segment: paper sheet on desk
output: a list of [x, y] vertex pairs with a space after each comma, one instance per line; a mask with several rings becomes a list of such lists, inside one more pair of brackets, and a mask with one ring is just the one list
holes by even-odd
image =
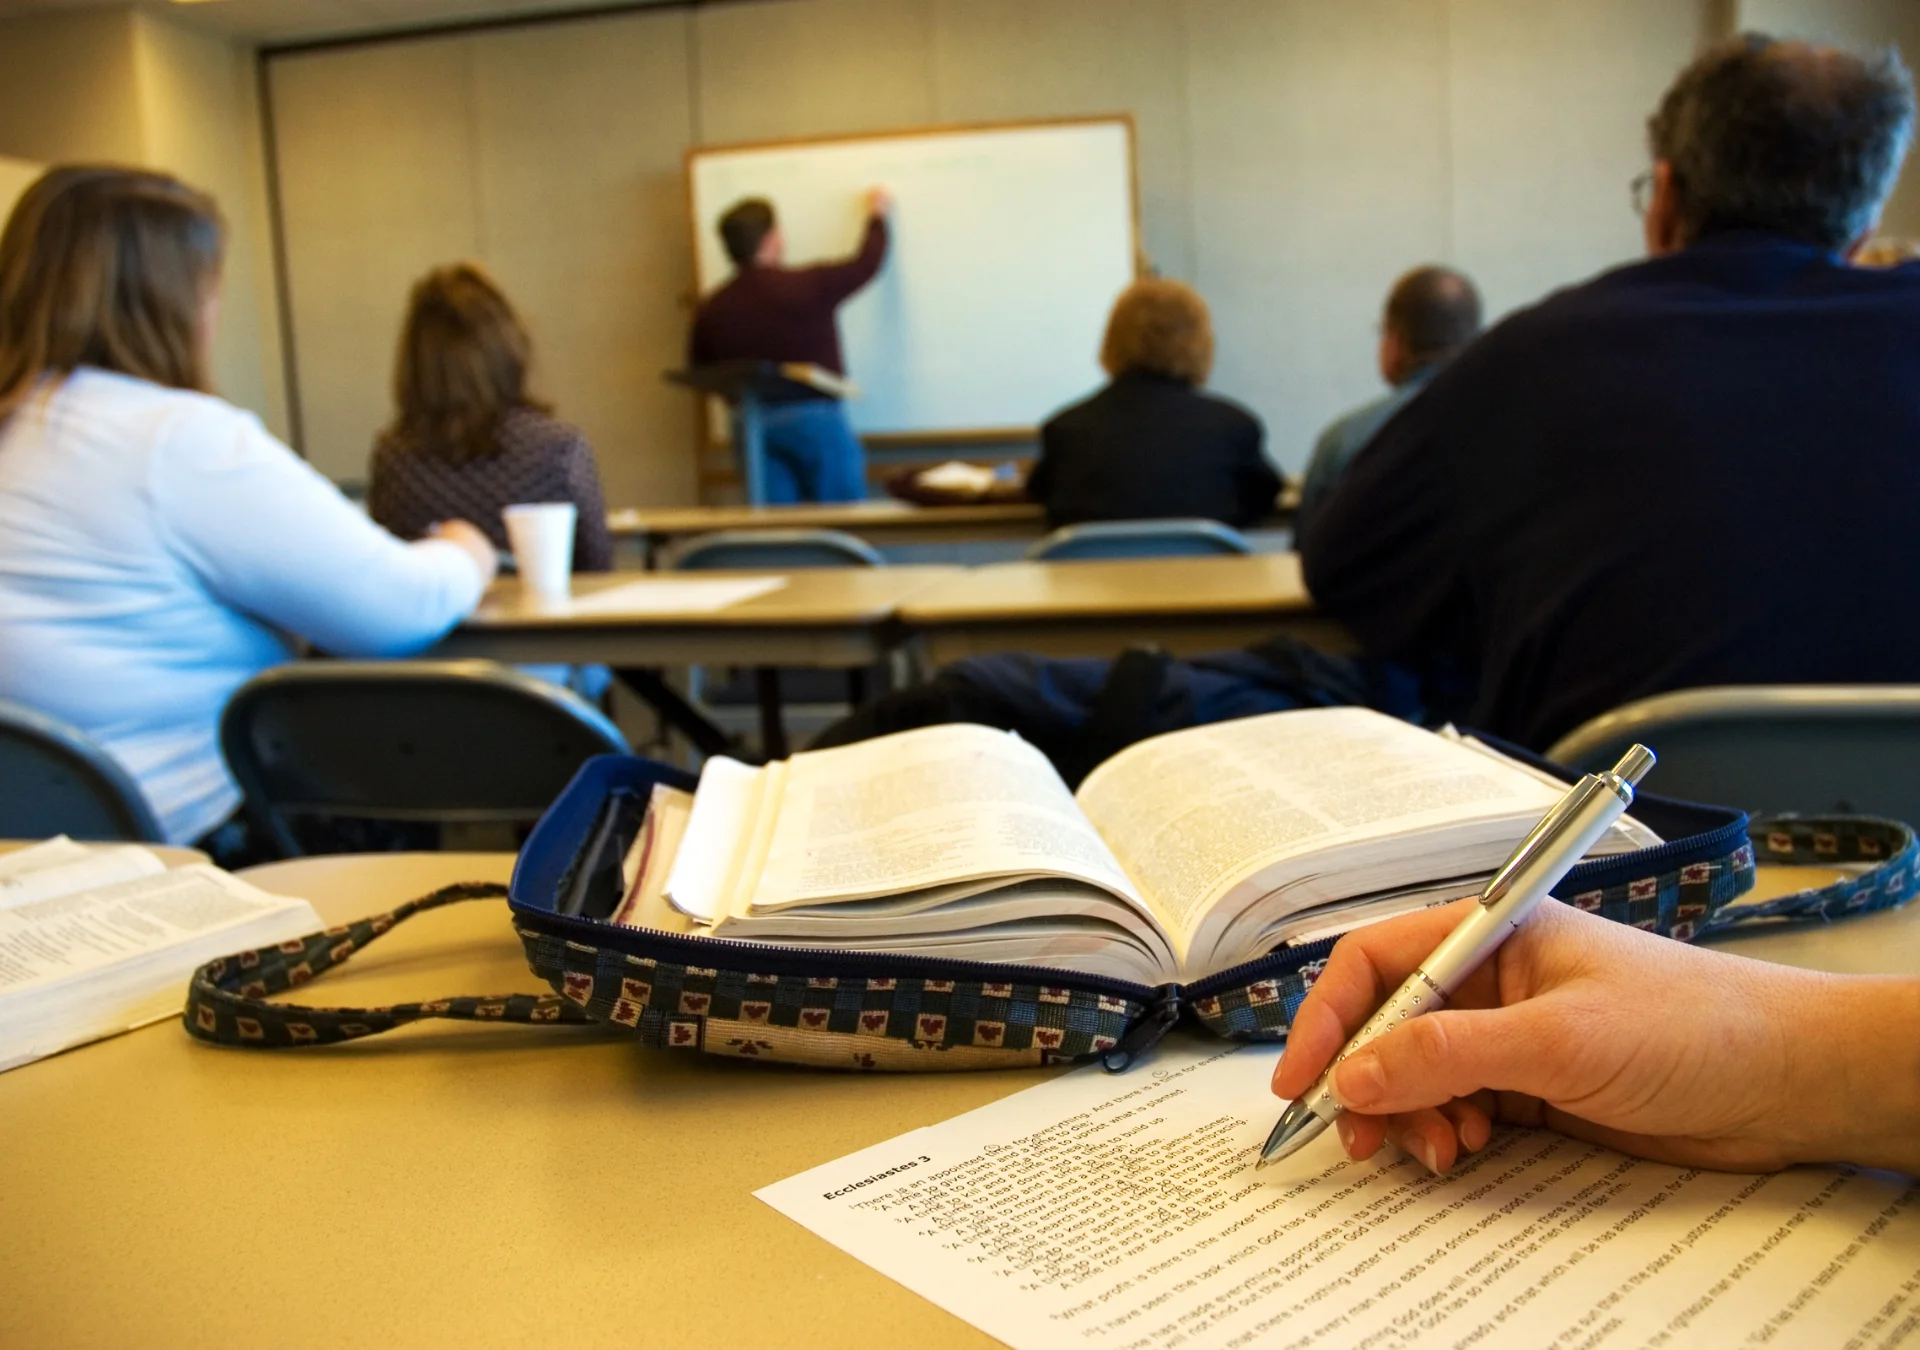
[[786, 586], [785, 576], [724, 578], [662, 578], [637, 581], [574, 597], [562, 607], [562, 612], [574, 615], [642, 616], [711, 613]]
[[1808, 1347], [1920, 1345], [1920, 1187], [1866, 1173], [1808, 1169], [1760, 1177], [1688, 1171], [1640, 1161], [1546, 1132], [1509, 1132], [1446, 1180], [1403, 1158], [1347, 1163], [1331, 1136], [1257, 1178], [1250, 1166], [1278, 1110], [1266, 1087], [1276, 1050], [1164, 1043], [1151, 1060], [1123, 1076], [1085, 1068], [939, 1125], [913, 1132], [758, 1191], [758, 1197], [871, 1266], [1019, 1350], [1081, 1346], [1146, 1350], [1309, 1346], [1393, 1350], [1416, 1347]]

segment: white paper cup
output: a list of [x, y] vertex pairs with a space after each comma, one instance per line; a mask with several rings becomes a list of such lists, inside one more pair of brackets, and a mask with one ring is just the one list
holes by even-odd
[[565, 597], [569, 594], [577, 510], [573, 503], [511, 504], [502, 513], [520, 578], [524, 586], [542, 596], [553, 598]]

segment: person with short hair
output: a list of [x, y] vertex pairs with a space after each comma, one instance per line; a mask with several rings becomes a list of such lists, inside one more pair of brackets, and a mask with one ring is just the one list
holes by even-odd
[[1214, 338], [1207, 304], [1192, 288], [1174, 280], [1155, 278], [1134, 282], [1114, 303], [1099, 356], [1111, 382], [1099, 393], [1054, 415], [1042, 426], [1040, 455], [1027, 480], [1028, 495], [1044, 507], [1051, 527], [1085, 522], [1177, 517], [1207, 518], [1235, 527], [1252, 526], [1273, 510], [1281, 480], [1263, 453], [1264, 430], [1258, 419], [1240, 405], [1202, 390], [1213, 364]]
[[241, 802], [218, 748], [218, 720], [231, 694], [251, 677], [292, 657], [298, 639], [340, 656], [406, 656], [436, 641], [475, 605], [495, 569], [493, 545], [469, 523], [454, 520], [411, 545], [380, 528], [250, 415], [212, 395], [206, 353], [217, 308], [224, 230], [212, 199], [166, 175], [111, 167], [55, 167], [27, 188], [0, 235], [0, 694], [69, 722], [95, 740], [139, 785], [170, 843], [199, 843], [224, 856], [214, 842]]
[[475, 521], [499, 550], [510, 548], [501, 510], [514, 504], [568, 502], [577, 506], [573, 571], [604, 572], [613, 567], [613, 548], [599, 473], [591, 447], [579, 429], [559, 421], [527, 389], [532, 347], [526, 329], [503, 292], [476, 263], [462, 263], [430, 270], [412, 289], [394, 368], [395, 419], [378, 437], [373, 455], [367, 510], [374, 520], [404, 539], [423, 537], [437, 521], [456, 517]]
[[1391, 288], [1384, 311], [1377, 355], [1378, 368], [1390, 391], [1347, 413], [1327, 427], [1318, 440], [1305, 473], [1294, 525], [1296, 539], [1304, 536], [1321, 502], [1353, 458], [1394, 415], [1426, 386], [1441, 367], [1479, 334], [1482, 320], [1480, 296], [1470, 279], [1460, 272], [1440, 266], [1423, 266], [1405, 273]]
[[1895, 181], [1914, 130], [1914, 82], [1894, 52], [1868, 55], [1749, 34], [1706, 51], [1677, 78], [1648, 123], [1652, 167], [1633, 184], [1650, 258], [1560, 292], [1490, 328], [1377, 434], [1328, 495], [1301, 543], [1306, 581], [1320, 611], [1346, 625], [1367, 655], [1424, 669], [1445, 661], [1470, 674], [1470, 695], [1446, 714], [1536, 749], [1620, 704], [1665, 691], [1709, 685], [1903, 683], [1920, 680], [1920, 632], [1902, 620], [1920, 583], [1920, 539], [1909, 519], [1920, 481], [1920, 269], [1850, 267]]
[[[891, 198], [883, 188], [867, 192], [865, 233], [855, 254], [842, 261], [795, 268], [785, 267], [785, 240], [772, 203], [757, 197], [736, 203], [720, 219], [717, 229], [736, 274], [702, 301], [689, 336], [689, 363], [695, 366], [730, 360], [754, 360], [815, 365], [839, 377], [847, 374], [836, 321], [837, 308], [876, 277], [888, 250]], [[764, 413], [766, 500], [771, 503], [858, 501], [867, 497], [864, 451], [837, 396], [810, 389], [783, 401], [770, 401]]]

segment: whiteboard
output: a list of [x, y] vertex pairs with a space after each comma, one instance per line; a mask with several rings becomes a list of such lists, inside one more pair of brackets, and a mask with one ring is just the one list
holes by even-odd
[[698, 287], [704, 296], [733, 274], [714, 227], [722, 213], [744, 197], [770, 198], [785, 234], [788, 266], [844, 257], [856, 248], [864, 222], [864, 192], [878, 184], [894, 194], [891, 250], [879, 278], [840, 309], [840, 327], [849, 376], [860, 392], [848, 409], [858, 432], [923, 437], [1027, 429], [1104, 382], [1096, 354], [1113, 299], [1134, 279], [1137, 248], [1132, 120], [1114, 117], [691, 150], [687, 162]]

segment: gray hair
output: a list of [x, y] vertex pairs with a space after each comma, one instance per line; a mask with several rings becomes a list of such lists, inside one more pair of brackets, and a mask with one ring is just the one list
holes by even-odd
[[1914, 127], [1915, 97], [1912, 75], [1892, 49], [1864, 56], [1749, 33], [1706, 51], [1681, 73], [1648, 123], [1652, 156], [1670, 163], [1682, 225], [1690, 239], [1721, 230], [1748, 228], [1768, 231], [1838, 251], [1871, 228], [1905, 158]]

